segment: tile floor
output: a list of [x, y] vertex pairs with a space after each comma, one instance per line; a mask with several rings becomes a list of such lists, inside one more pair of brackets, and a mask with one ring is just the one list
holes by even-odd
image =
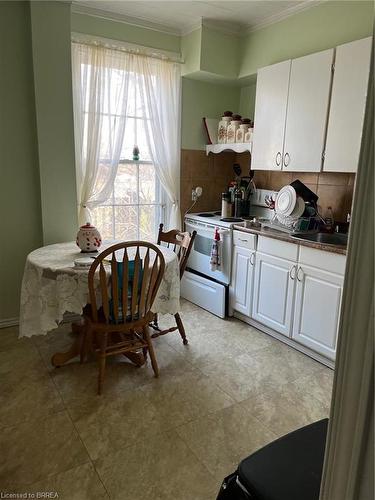
[[[150, 366], [137, 368], [121, 358], [112, 361], [107, 370], [104, 396], [96, 396], [97, 371], [95, 361], [80, 366], [77, 361], [56, 370], [50, 366], [50, 355], [69, 346], [72, 338], [68, 324], [46, 336], [17, 340], [17, 328], [0, 329], [0, 492], [19, 492], [58, 491], [59, 499], [76, 500], [110, 499], [132, 500], [214, 500], [223, 477], [233, 471], [239, 461], [253, 451], [287, 432], [328, 415], [333, 374], [331, 370], [236, 319], [222, 320], [187, 302], [182, 303], [182, 316], [190, 343], [184, 347], [177, 332], [156, 339], [155, 344], [160, 370], [160, 379], [153, 378]], [[171, 319], [164, 317], [161, 323], [166, 326]]]

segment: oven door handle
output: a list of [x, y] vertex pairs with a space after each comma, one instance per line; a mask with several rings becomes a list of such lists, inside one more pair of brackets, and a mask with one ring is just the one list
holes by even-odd
[[231, 230], [229, 229], [219, 229], [218, 232], [220, 234], [227, 234], [231, 232]]

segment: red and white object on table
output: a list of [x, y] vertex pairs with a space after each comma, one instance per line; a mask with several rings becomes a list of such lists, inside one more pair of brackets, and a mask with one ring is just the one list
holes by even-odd
[[98, 229], [94, 226], [87, 222], [85, 225], [81, 226], [77, 234], [76, 241], [77, 246], [80, 248], [82, 253], [97, 252], [102, 243], [102, 239]]

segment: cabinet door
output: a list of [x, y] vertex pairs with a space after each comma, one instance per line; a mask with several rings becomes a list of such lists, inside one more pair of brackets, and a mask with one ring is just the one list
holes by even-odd
[[291, 325], [292, 309], [295, 284], [295, 276], [296, 266], [293, 262], [264, 254], [257, 252], [256, 259], [254, 285], [253, 318], [263, 324], [287, 336], [291, 336]]
[[251, 317], [251, 308], [253, 284], [253, 273], [255, 257], [255, 251], [250, 250], [239, 246], [234, 246], [232, 273], [232, 281], [230, 289], [230, 296], [231, 308], [247, 316]]
[[285, 136], [283, 163], [283, 170], [306, 172], [310, 171], [317, 172], [321, 170], [327, 120], [334, 49], [328, 50], [293, 60], [291, 66]]
[[358, 163], [365, 110], [371, 53], [372, 36], [337, 47], [333, 80], [332, 93], [325, 152], [325, 157], [323, 171], [356, 172]]
[[293, 331], [292, 338], [298, 342], [333, 360], [335, 359], [337, 337], [341, 303], [343, 282], [343, 276], [330, 273], [308, 266], [303, 265], [298, 267]]
[[288, 60], [277, 64], [260, 69], [257, 74], [256, 98], [254, 124], [254, 130], [252, 150], [252, 169], [267, 170], [281, 170], [282, 166], [283, 142], [287, 102], [290, 67], [291, 61]]

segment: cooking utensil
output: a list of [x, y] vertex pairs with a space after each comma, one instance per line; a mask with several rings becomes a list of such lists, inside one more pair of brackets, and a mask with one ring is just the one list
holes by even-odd
[[239, 164], [235, 163], [233, 166], [234, 173], [236, 174], [236, 177], [240, 177], [242, 172], [241, 166]]

